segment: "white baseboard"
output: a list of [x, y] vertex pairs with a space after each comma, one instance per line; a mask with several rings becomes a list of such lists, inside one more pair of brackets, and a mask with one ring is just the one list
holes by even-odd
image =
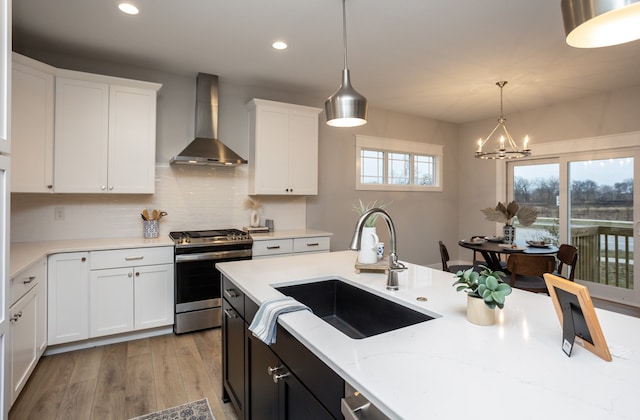
[[146, 338], [173, 333], [173, 325], [161, 327], [152, 329], [132, 332], [96, 338], [75, 342], [56, 345], [47, 347], [44, 353], [44, 356], [58, 354], [83, 349], [123, 342]]

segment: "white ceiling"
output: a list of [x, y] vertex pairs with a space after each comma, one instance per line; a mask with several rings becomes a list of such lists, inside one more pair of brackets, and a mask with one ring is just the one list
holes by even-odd
[[[499, 88], [494, 85], [499, 80], [509, 81], [504, 90], [505, 115], [558, 102], [640, 84], [640, 41], [613, 47], [585, 50], [571, 48], [565, 44], [559, 0], [347, 0], [348, 61], [353, 86], [369, 100], [371, 106], [458, 123], [499, 116]], [[138, 16], [126, 16], [117, 10], [117, 0], [13, 0], [14, 49], [40, 48], [192, 76], [199, 72], [218, 74], [221, 81], [271, 87], [323, 97], [329, 97], [339, 86], [343, 61], [342, 0], [131, 0], [143, 10]], [[286, 51], [274, 51], [270, 45], [277, 38], [290, 44]]]

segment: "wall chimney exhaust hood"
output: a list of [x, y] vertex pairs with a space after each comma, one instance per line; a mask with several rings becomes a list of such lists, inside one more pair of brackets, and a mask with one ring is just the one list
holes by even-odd
[[218, 122], [218, 76], [198, 72], [196, 83], [196, 105], [195, 128], [195, 139], [179, 154], [170, 159], [170, 164], [208, 165], [213, 166], [237, 166], [248, 162], [225, 145], [218, 138], [217, 128]]

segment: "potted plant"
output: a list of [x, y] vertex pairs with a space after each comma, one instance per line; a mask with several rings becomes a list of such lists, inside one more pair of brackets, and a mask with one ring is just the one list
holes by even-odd
[[[378, 217], [378, 214], [372, 214], [365, 222], [361, 238], [361, 244], [357, 260], [360, 264], [374, 264], [378, 261], [377, 254], [379, 239], [376, 232], [375, 223]], [[361, 215], [373, 208], [378, 208], [383, 209], [390, 204], [381, 202], [379, 205], [377, 200], [370, 202], [365, 205], [360, 199], [359, 202], [353, 206], [353, 211], [354, 211]]]
[[509, 284], [503, 282], [502, 278], [507, 276], [501, 271], [494, 271], [485, 266], [479, 266], [483, 269], [480, 272], [474, 271], [473, 268], [463, 271], [459, 271], [454, 275], [457, 279], [453, 286], [457, 286], [455, 291], [465, 291], [467, 294], [467, 319], [474, 324], [483, 325], [491, 325], [495, 323], [495, 307], [504, 308], [505, 298], [513, 291]]
[[513, 225], [514, 218], [517, 218], [520, 225], [525, 226], [529, 226], [537, 220], [538, 212], [535, 208], [526, 206], [519, 206], [515, 200], [507, 204], [499, 202], [495, 208], [486, 208], [481, 210], [487, 220], [500, 223], [504, 223], [503, 231], [504, 235], [504, 242], [510, 244], [514, 242], [515, 238], [515, 228]]

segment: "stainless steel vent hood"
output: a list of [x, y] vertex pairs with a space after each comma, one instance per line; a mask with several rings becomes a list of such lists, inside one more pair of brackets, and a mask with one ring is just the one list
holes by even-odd
[[218, 138], [218, 76], [202, 73], [198, 73], [196, 83], [196, 99], [195, 138], [180, 154], [170, 159], [170, 164], [180, 164], [226, 166], [237, 166], [248, 162], [221, 142]]

